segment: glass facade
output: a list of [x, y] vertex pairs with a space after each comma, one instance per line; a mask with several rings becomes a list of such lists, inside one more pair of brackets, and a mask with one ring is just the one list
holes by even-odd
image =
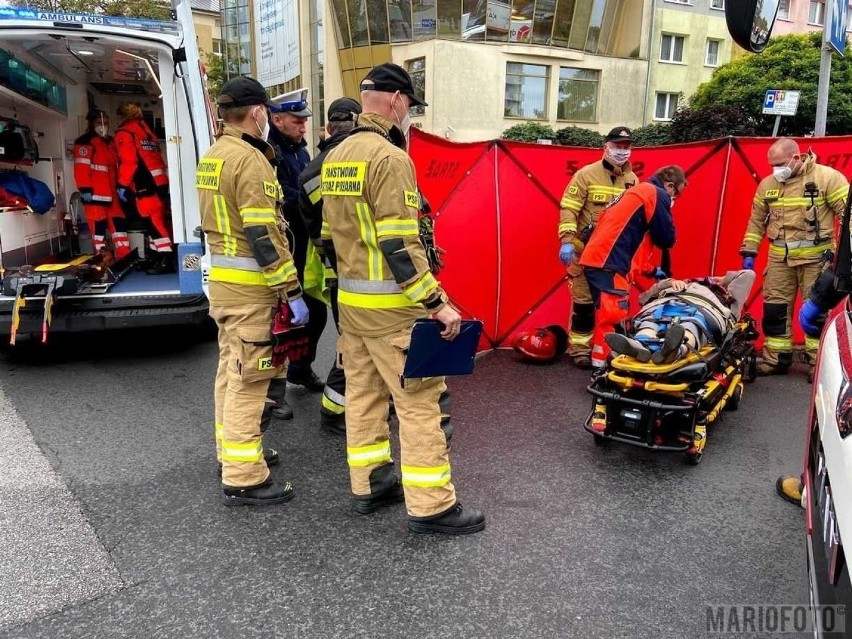
[[224, 0], [222, 15], [223, 20], [222, 29], [224, 40], [222, 49], [225, 73], [228, 78], [241, 75], [250, 75], [252, 71], [252, 31], [254, 27], [251, 21], [251, 12], [248, 0]]
[[340, 49], [422, 40], [431, 38], [533, 44], [573, 49], [595, 54], [638, 58], [640, 45], [643, 0], [332, 0]]

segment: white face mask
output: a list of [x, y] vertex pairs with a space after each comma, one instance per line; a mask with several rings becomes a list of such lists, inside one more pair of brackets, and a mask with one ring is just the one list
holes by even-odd
[[631, 153], [630, 149], [613, 148], [607, 147], [605, 153], [607, 158], [612, 164], [620, 166], [626, 162], [630, 157]]
[[400, 129], [407, 139], [408, 138], [411, 124], [409, 111], [406, 109], [404, 115], [400, 118], [395, 107], [392, 104], [393, 111]]
[[777, 181], [782, 183], [786, 181], [792, 177], [793, 170], [788, 166], [782, 166], [780, 167], [773, 167], [773, 175]]
[[108, 127], [101, 125], [99, 125], [95, 127], [95, 133], [99, 136], [103, 137], [107, 137], [108, 133]]
[[269, 117], [267, 114], [263, 128], [258, 123], [256, 118], [255, 123], [257, 127], [260, 136], [262, 140], [267, 140], [270, 132], [270, 124]]

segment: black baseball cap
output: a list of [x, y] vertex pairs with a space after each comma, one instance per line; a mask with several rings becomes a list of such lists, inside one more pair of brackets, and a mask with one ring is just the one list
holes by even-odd
[[219, 93], [217, 100], [218, 105], [226, 108], [259, 105], [268, 105], [269, 101], [269, 97], [263, 86], [256, 80], [249, 77], [242, 76], [230, 80], [224, 84]]
[[89, 122], [93, 122], [102, 118], [109, 118], [109, 115], [103, 110], [96, 108], [94, 108], [89, 110], [86, 116], [86, 120]]
[[609, 142], [614, 142], [618, 141], [631, 143], [633, 142], [631, 129], [623, 126], [613, 128], [606, 136], [604, 141]]
[[417, 97], [410, 75], [401, 66], [391, 63], [385, 63], [372, 69], [362, 81], [360, 85], [360, 91], [370, 90], [393, 93], [397, 91], [408, 96], [411, 101], [411, 106], [429, 106], [425, 102]]
[[354, 121], [357, 115], [362, 113], [362, 106], [356, 101], [347, 97], [343, 97], [333, 101], [329, 107], [327, 113], [327, 119], [330, 121]]

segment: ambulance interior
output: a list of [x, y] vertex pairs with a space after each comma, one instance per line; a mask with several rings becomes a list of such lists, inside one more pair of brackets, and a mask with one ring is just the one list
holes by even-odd
[[[38, 210], [7, 190], [0, 190], [0, 278], [29, 264], [37, 272], [63, 272], [79, 281], [73, 295], [120, 293], [164, 292], [179, 289], [177, 273], [149, 275], [144, 269], [148, 240], [143, 222], [134, 206], [123, 206], [131, 248], [128, 258], [116, 261], [113, 252], [99, 253], [92, 248], [92, 226], [88, 224], [74, 175], [73, 142], [87, 130], [86, 114], [94, 107], [109, 114], [109, 135], [113, 135], [121, 122], [115, 113], [121, 102], [137, 102], [149, 127], [156, 134], [165, 158], [165, 136], [175, 134], [164, 123], [159, 61], [170, 54], [137, 38], [78, 36], [28, 32], [26, 36], [10, 34], [0, 41], [0, 128], [14, 128], [31, 141], [20, 158], [20, 150], [4, 153], [0, 144], [0, 188], [8, 178], [15, 182], [21, 173], [48, 186], [56, 201], [48, 208], [40, 198]], [[3, 296], [15, 295], [4, 286]]]

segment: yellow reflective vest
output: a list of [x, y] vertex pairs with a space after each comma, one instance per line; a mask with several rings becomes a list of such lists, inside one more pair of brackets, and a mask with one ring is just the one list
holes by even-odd
[[438, 281], [430, 271], [426, 255], [419, 238], [418, 216], [421, 203], [411, 158], [390, 141], [391, 121], [379, 115], [366, 113], [359, 116], [358, 125], [349, 136], [329, 153], [322, 165], [321, 193], [323, 202], [323, 220], [322, 237], [333, 241], [338, 267], [338, 299], [341, 329], [361, 336], [378, 336], [392, 333], [411, 325], [416, 319], [440, 311], [448, 301]]
[[560, 218], [558, 233], [563, 244], [574, 241], [576, 234], [581, 232], [588, 226], [596, 223], [601, 211], [608, 205], [613, 198], [638, 183], [638, 178], [633, 172], [629, 161], [620, 168], [614, 166], [604, 159], [584, 166], [577, 171], [566, 188], [560, 203]]
[[207, 151], [199, 162], [196, 173], [196, 186], [198, 191], [202, 225], [210, 251], [211, 266], [209, 288], [211, 304], [222, 305], [269, 302], [272, 307], [278, 299], [296, 299], [302, 292], [285, 233], [286, 227], [281, 209], [283, 193], [269, 159], [274, 156], [271, 147], [264, 141], [235, 127], [226, 125], [217, 140]]
[[797, 174], [781, 184], [771, 175], [761, 180], [753, 199], [752, 211], [740, 250], [741, 255], [756, 255], [765, 235], [769, 241], [769, 258], [773, 261], [784, 261], [793, 266], [821, 261], [824, 251], [834, 248], [834, 218], [840, 216], [844, 209], [849, 185], [844, 176], [837, 170], [817, 163], [814, 155], [810, 151], [805, 157], [803, 166]]

